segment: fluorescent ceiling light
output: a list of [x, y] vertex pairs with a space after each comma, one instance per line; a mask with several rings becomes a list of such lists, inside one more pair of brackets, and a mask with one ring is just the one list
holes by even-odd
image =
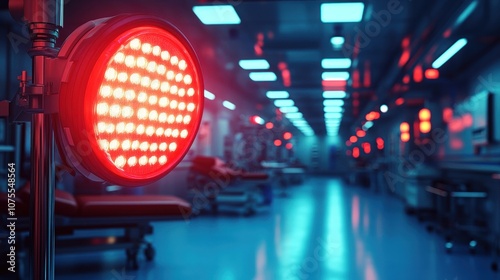
[[336, 107], [343, 106], [344, 104], [344, 100], [338, 99], [326, 99], [328, 100], [324, 100], [323, 105], [326, 107]]
[[262, 117], [258, 116], [254, 116], [253, 121], [255, 121], [255, 123], [262, 125], [266, 122], [265, 121]]
[[341, 119], [342, 117], [342, 113], [325, 113], [325, 119]]
[[277, 79], [277, 77], [275, 73], [273, 72], [251, 72], [249, 75], [251, 80], [256, 81], [276, 81]]
[[222, 102], [223, 106], [230, 110], [235, 110], [236, 108], [236, 106], [232, 103], [228, 101], [227, 102], [226, 100]]
[[367, 130], [371, 128], [372, 126], [373, 128], [374, 123], [371, 121], [366, 122], [363, 126], [364, 130]]
[[323, 94], [323, 98], [345, 98], [347, 95], [348, 94], [344, 91], [324, 91]]
[[350, 72], [323, 72], [322, 75], [322, 79], [327, 81], [338, 80], [348, 80], [350, 76], [349, 73]]
[[275, 100], [274, 103], [276, 107], [287, 107], [294, 106], [294, 101], [289, 99], [278, 99], [280, 100]]
[[473, 1], [466, 7], [457, 19], [454, 25], [455, 28], [462, 24], [466, 19], [470, 16], [477, 6], [477, 1]]
[[295, 113], [289, 113], [285, 114], [285, 117], [289, 119], [299, 119], [303, 118], [303, 114], [299, 112]]
[[324, 60], [323, 58], [321, 64], [324, 69], [340, 69], [347, 68], [351, 67], [351, 59], [347, 58], [325, 58]]
[[341, 107], [324, 107], [324, 112], [327, 113], [341, 113], [345, 110]]
[[364, 4], [360, 2], [355, 2], [351, 3], [327, 3], [321, 4], [321, 20], [323, 23], [342, 22], [360, 22], [363, 16]]
[[242, 23], [237, 13], [232, 5], [209, 5], [205, 6], [194, 6], [193, 11], [203, 24], [208, 25], [238, 24]]
[[333, 36], [330, 41], [333, 46], [338, 46], [336, 47], [343, 45], [345, 42], [345, 38], [342, 36]]
[[258, 70], [269, 69], [270, 66], [266, 59], [256, 59], [254, 60], [241, 60], [240, 59], [239, 64], [242, 69], [249, 70]]
[[301, 119], [293, 119], [292, 122], [294, 126], [309, 126], [309, 125], [305, 120]]
[[286, 107], [280, 107], [279, 110], [283, 113], [295, 113], [299, 111], [297, 107], [293, 106], [290, 106]]
[[463, 38], [461, 39], [460, 39], [456, 42], [439, 57], [432, 63], [432, 67], [437, 69], [441, 67], [444, 64], [459, 51], [467, 44], [467, 39]]
[[269, 99], [282, 99], [287, 98], [289, 97], [289, 93], [286, 91], [268, 91], [267, 90], [266, 95]]
[[207, 90], [205, 90], [204, 93], [204, 97], [210, 100], [214, 100], [215, 99], [215, 95]]
[[386, 113], [388, 110], [388, 106], [386, 104], [382, 104], [380, 107], [380, 111], [383, 113]]

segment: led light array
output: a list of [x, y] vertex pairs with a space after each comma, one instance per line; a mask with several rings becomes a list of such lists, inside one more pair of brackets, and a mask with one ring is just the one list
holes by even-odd
[[181, 141], [189, 136], [192, 119], [192, 115], [196, 110], [195, 90], [192, 86], [193, 82], [194, 69], [187, 63], [182, 52], [174, 50], [168, 51], [158, 45], [153, 43], [155, 38], [150, 35], [140, 35], [121, 46], [110, 60], [104, 73], [104, 79], [95, 102], [95, 112], [96, 122], [94, 128], [100, 150], [105, 152], [117, 168], [121, 169], [134, 168], [135, 173], [138, 168], [143, 167], [145, 174], [150, 166], [167, 164], [170, 155], [176, 151]]

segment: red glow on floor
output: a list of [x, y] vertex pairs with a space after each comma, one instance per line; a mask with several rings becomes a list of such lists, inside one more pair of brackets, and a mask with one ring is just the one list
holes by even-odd
[[360, 74], [358, 69], [355, 69], [352, 74], [352, 87], [355, 88], [359, 88], [360, 86]]
[[364, 87], [368, 88], [369, 87], [371, 86], [371, 74], [370, 63], [369, 61], [365, 61], [364, 76], [364, 82], [363, 80]]

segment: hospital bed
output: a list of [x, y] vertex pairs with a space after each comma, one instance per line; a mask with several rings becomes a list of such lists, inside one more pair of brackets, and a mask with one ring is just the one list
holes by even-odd
[[193, 213], [198, 214], [202, 212], [211, 211], [215, 213], [221, 210], [226, 210], [247, 215], [253, 214], [262, 210], [271, 203], [271, 198], [270, 187], [268, 183], [269, 176], [267, 173], [253, 172], [248, 172], [230, 166], [220, 159], [215, 157], [198, 156], [193, 159], [188, 178], [189, 197], [189, 201], [191, 201]]
[[[138, 269], [138, 254], [143, 250], [145, 259], [149, 261], [154, 260], [155, 252], [152, 244], [146, 241], [146, 236], [153, 233], [152, 222], [170, 220], [189, 219], [191, 212], [191, 205], [184, 200], [177, 197], [164, 195], [74, 195], [63, 190], [55, 189], [55, 211], [56, 253], [70, 253], [101, 250], [108, 250], [125, 249], [127, 258], [127, 266], [134, 269]], [[28, 241], [29, 221], [29, 203], [30, 189], [29, 183], [16, 191], [16, 232], [17, 244], [25, 245]], [[0, 205], [6, 206], [8, 201], [7, 193], [0, 193]], [[2, 216], [6, 215], [5, 211], [7, 207], [2, 207]], [[4, 221], [8, 218], [2, 217]]]

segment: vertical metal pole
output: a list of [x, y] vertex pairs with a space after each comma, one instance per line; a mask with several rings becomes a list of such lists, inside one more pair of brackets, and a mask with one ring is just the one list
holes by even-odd
[[[55, 186], [54, 146], [53, 131], [51, 125], [51, 115], [42, 113], [36, 113], [32, 115], [31, 130], [31, 141], [32, 145], [31, 154], [31, 229], [32, 250], [31, 255], [32, 272], [31, 279], [40, 280], [50, 280], [54, 279], [54, 255], [55, 247], [54, 212], [54, 190]], [[44, 72], [45, 56], [33, 56], [33, 83], [36, 85], [43, 85], [45, 81]], [[38, 102], [42, 99], [33, 99], [34, 102]], [[39, 104], [33, 104], [34, 107]]]

